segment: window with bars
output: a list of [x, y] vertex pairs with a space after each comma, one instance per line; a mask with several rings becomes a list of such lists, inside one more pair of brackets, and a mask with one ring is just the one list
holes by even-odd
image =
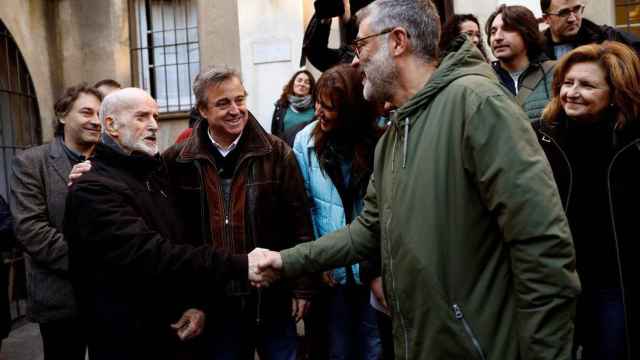
[[615, 0], [616, 27], [640, 37], [640, 0]]
[[161, 112], [175, 112], [188, 111], [196, 102], [191, 90], [191, 85], [200, 68], [197, 14], [197, 4], [190, 0], [130, 0], [131, 26], [131, 34], [132, 70], [134, 84], [150, 92], [157, 101]]

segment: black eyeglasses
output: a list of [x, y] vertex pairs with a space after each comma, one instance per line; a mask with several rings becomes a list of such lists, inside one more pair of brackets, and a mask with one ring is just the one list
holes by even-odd
[[572, 8], [566, 8], [556, 13], [546, 12], [547, 15], [552, 15], [557, 16], [563, 18], [567, 18], [572, 14], [577, 15], [582, 15], [584, 11], [585, 7], [585, 5], [579, 5]]
[[358, 38], [354, 39], [350, 45], [351, 48], [354, 52], [355, 54], [359, 59], [360, 55], [360, 50], [368, 43], [364, 42], [364, 41], [375, 37], [387, 34], [391, 32], [396, 28], [394, 27], [390, 27], [392, 28], [387, 28], [377, 33], [373, 34], [360, 38]]

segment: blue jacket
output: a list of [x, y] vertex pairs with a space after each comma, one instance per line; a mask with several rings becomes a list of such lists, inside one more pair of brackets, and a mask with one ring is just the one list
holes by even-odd
[[[309, 198], [312, 202], [311, 214], [315, 239], [346, 226], [344, 205], [337, 189], [328, 175], [321, 170], [312, 135], [313, 130], [318, 124], [317, 120], [309, 124], [296, 135], [293, 147], [294, 153], [304, 180], [304, 184]], [[335, 281], [342, 285], [346, 285], [346, 268], [333, 269], [333, 275]], [[358, 215], [363, 207], [363, 198], [358, 198], [351, 204], [354, 215]], [[356, 284], [361, 284], [358, 264], [353, 264], [352, 269]], [[348, 163], [347, 172], [345, 178], [348, 178], [350, 167]]]

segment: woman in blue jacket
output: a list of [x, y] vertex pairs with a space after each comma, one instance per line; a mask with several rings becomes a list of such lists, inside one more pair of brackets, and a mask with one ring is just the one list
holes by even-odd
[[[363, 99], [363, 87], [361, 74], [349, 65], [339, 65], [324, 72], [317, 83], [315, 108], [316, 120], [308, 125], [296, 135], [293, 149], [301, 170], [309, 197], [312, 201], [312, 214], [315, 236], [319, 237], [342, 227], [351, 222], [362, 210], [363, 198], [372, 170], [374, 148], [381, 131], [376, 124], [375, 108]], [[381, 351], [377, 327], [375, 311], [370, 304], [370, 291], [369, 284], [374, 274], [368, 262], [332, 270], [323, 274], [323, 282], [328, 286], [321, 291], [325, 304], [330, 359], [378, 359]], [[314, 300], [314, 308], [323, 308]]]

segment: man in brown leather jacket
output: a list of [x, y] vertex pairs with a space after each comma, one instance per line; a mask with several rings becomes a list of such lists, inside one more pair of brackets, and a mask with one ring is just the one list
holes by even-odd
[[[187, 223], [186, 238], [198, 239], [217, 248], [233, 253], [247, 253], [255, 247], [283, 249], [298, 243], [311, 240], [313, 234], [305, 191], [292, 150], [281, 140], [268, 134], [248, 111], [246, 105], [247, 93], [237, 72], [227, 68], [214, 68], [198, 74], [193, 86], [199, 112], [206, 121], [195, 123], [193, 134], [189, 139], [168, 149], [164, 154], [173, 190], [176, 195], [176, 207]], [[209, 343], [212, 359], [241, 358], [253, 359], [255, 349], [263, 358], [296, 359], [296, 335], [295, 324], [305, 313], [311, 291], [308, 279], [300, 279], [293, 283], [277, 283], [267, 289], [254, 289], [245, 281], [232, 281], [221, 294], [211, 294], [210, 311], [217, 319], [208, 323], [204, 335]]]

